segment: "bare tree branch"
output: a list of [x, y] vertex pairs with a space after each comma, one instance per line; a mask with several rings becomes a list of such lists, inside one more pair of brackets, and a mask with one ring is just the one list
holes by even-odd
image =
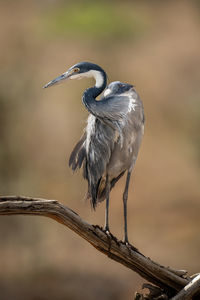
[[176, 296], [171, 299], [172, 300], [180, 300], [185, 299], [183, 300], [188, 300], [192, 299], [192, 298], [200, 288], [200, 274], [199, 274], [190, 281]]
[[[109, 236], [98, 226], [91, 225], [80, 218], [80, 216], [70, 209], [55, 200], [50, 200], [18, 196], [4, 196], [0, 198], [0, 215], [8, 215], [25, 214], [45, 216], [51, 218], [68, 227], [90, 243], [98, 250], [105, 254], [110, 258], [120, 263], [136, 272], [145, 279], [166, 291], [168, 295], [174, 295], [190, 283], [190, 278], [184, 278], [185, 271], [178, 271], [162, 266], [157, 263], [153, 262], [150, 258], [146, 257], [133, 246], [128, 246], [126, 245], [115, 237], [111, 235]], [[182, 298], [173, 298], [177, 300]]]

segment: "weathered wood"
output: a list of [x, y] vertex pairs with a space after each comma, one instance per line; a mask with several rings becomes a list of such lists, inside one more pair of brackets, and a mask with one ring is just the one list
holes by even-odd
[[200, 288], [200, 275], [198, 275], [191, 280], [193, 281], [191, 281], [174, 297], [170, 300], [188, 300], [192, 299], [192, 298], [197, 292]]
[[154, 262], [149, 258], [140, 253], [134, 246], [125, 244], [112, 235], [107, 235], [99, 226], [91, 225], [81, 219], [79, 215], [70, 209], [55, 200], [50, 200], [19, 196], [2, 196], [0, 199], [0, 215], [8, 215], [25, 214], [45, 216], [51, 218], [68, 227], [90, 243], [98, 250], [105, 254], [110, 258], [120, 263], [136, 272], [148, 281], [154, 284], [167, 292], [168, 295], [172, 296], [189, 284], [190, 280], [189, 278], [184, 278], [185, 271], [180, 272], [160, 265]]
[[169, 298], [167, 294], [161, 289], [160, 288], [150, 284], [148, 284], [144, 283], [142, 288], [144, 289], [148, 289], [146, 290], [150, 291], [146, 294], [142, 293], [135, 293], [135, 299], [133, 300], [169, 300]]

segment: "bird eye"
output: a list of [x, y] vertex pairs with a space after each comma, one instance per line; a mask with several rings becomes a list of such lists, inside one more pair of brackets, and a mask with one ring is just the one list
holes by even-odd
[[74, 70], [73, 68], [74, 73], [79, 72], [80, 69], [79, 68], [75, 68]]

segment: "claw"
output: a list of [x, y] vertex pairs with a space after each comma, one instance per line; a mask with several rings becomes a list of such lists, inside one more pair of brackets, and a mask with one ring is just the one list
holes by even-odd
[[132, 246], [131, 245], [128, 240], [124, 239], [123, 243], [128, 247]]
[[108, 227], [105, 226], [104, 231], [106, 233], [108, 240], [109, 245], [108, 250], [109, 254], [110, 253], [111, 245], [112, 236], [110, 232]]
[[128, 240], [126, 241], [124, 240], [123, 242], [129, 250], [132, 250], [137, 252], [140, 253], [138, 249], [131, 244], [130, 244]]
[[104, 232], [109, 236], [111, 236], [111, 234], [108, 226], [105, 226], [104, 228]]

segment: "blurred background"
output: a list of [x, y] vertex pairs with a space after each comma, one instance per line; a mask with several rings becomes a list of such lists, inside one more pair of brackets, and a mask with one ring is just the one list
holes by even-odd
[[[93, 224], [104, 225], [104, 203], [99, 206], [95, 213], [91, 211], [89, 203], [85, 203], [86, 182], [82, 179], [81, 172], [73, 175], [68, 166], [68, 158], [74, 145], [81, 135], [86, 122], [87, 112], [81, 101], [81, 97], [84, 89], [94, 84], [93, 80], [71, 81], [47, 90], [41, 89], [44, 84], [64, 72], [72, 65], [80, 61], [93, 61], [105, 69], [111, 82], [117, 80], [134, 84], [144, 103], [146, 122], [145, 134], [131, 183], [128, 204], [129, 239], [141, 252], [164, 265], [179, 269], [186, 269], [191, 273], [200, 272], [199, 252], [200, 248], [199, 226], [200, 192], [200, 137], [199, 133], [200, 117], [200, 1], [99, 1], [23, 0], [13, 1], [9, 0], [0, 2], [0, 144], [0, 194], [5, 195], [22, 195], [52, 199], [57, 199], [74, 210], [85, 220]], [[143, 281], [138, 275], [109, 259], [65, 227], [47, 218], [19, 216], [0, 217], [0, 283], [1, 299], [98, 299], [132, 299], [135, 290], [139, 290]], [[111, 195], [110, 221], [111, 232], [122, 239], [123, 227], [122, 194], [125, 182], [123, 177], [116, 186]]]

